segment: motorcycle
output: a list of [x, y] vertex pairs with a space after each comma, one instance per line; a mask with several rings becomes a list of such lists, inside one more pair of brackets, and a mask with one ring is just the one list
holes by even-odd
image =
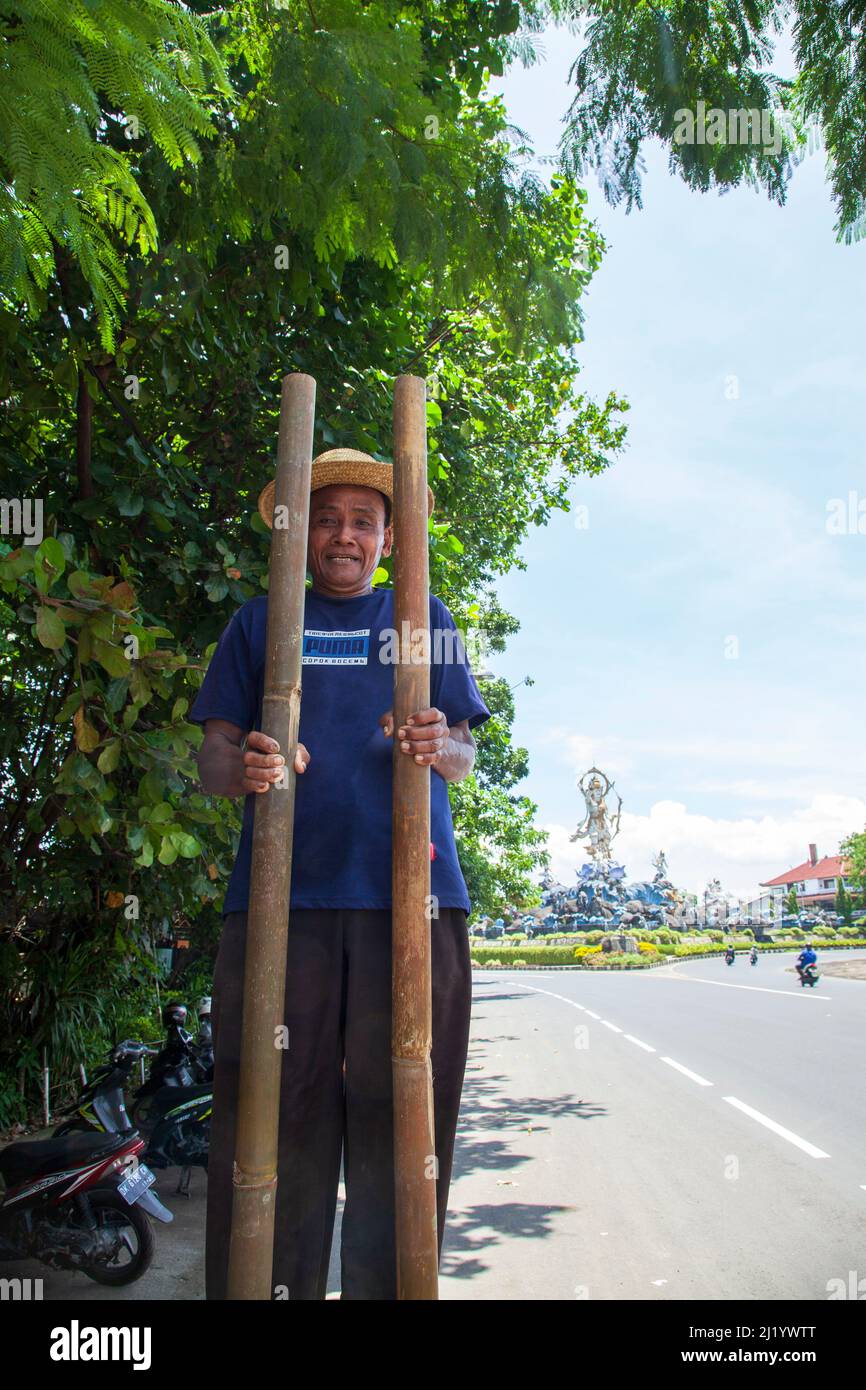
[[211, 997], [203, 997], [196, 1006], [199, 1019], [199, 1031], [195, 1046], [195, 1061], [200, 1073], [201, 1082], [212, 1081], [214, 1073], [214, 1054], [211, 1018]]
[[144, 1160], [155, 1168], [180, 1167], [181, 1172], [176, 1193], [188, 1196], [192, 1166], [207, 1169], [213, 1092], [212, 1083], [195, 1084], [189, 1060], [180, 1061], [172, 1049], [170, 1062], [159, 1069], [157, 1086], [152, 1085], [152, 1077], [137, 1091], [132, 1104], [132, 1119], [127, 1111], [124, 1095], [134, 1064], [146, 1055], [156, 1055], [158, 1062], [165, 1054], [134, 1040], [126, 1040], [111, 1052], [108, 1064], [100, 1069], [78, 1099], [75, 1115], [64, 1120], [54, 1131], [55, 1137], [62, 1137], [86, 1128], [116, 1134], [145, 1133], [147, 1143]]
[[818, 982], [820, 978], [818, 973], [816, 964], [813, 962], [799, 969], [799, 974], [801, 987], [809, 986], [814, 987]]
[[725, 959], [727, 965], [729, 966], [733, 965], [735, 957], [733, 951], [728, 951], [730, 952], [726, 952]]
[[55, 1269], [78, 1269], [95, 1282], [116, 1287], [133, 1283], [144, 1274], [153, 1259], [154, 1235], [148, 1216], [169, 1224], [174, 1218], [152, 1191], [156, 1176], [138, 1157], [145, 1143], [137, 1134], [108, 1135], [92, 1132], [38, 1141], [16, 1142], [0, 1150], [0, 1174], [5, 1184], [0, 1201], [0, 1260], [36, 1259]]
[[753, 950], [750, 954], [750, 965], [754, 966], [758, 963], [758, 953]]
[[[167, 1028], [166, 1038], [161, 1049], [156, 1054], [148, 1078], [135, 1094], [132, 1105], [132, 1119], [136, 1127], [143, 1128], [152, 1123], [151, 1108], [154, 1099], [166, 1088], [190, 1088], [212, 1078], [212, 1045], [209, 1054], [200, 1055], [199, 1049], [184, 1026], [187, 1018], [186, 1005], [170, 1003], [163, 1012], [163, 1020]], [[207, 1075], [210, 1062], [210, 1076]]]

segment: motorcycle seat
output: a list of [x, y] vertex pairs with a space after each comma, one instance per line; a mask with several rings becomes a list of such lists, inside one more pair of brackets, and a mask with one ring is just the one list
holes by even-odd
[[59, 1171], [68, 1165], [77, 1166], [91, 1159], [95, 1161], [127, 1146], [130, 1135], [108, 1135], [96, 1133], [77, 1133], [57, 1138], [34, 1141], [20, 1141], [0, 1150], [0, 1170], [8, 1185], [34, 1174]]

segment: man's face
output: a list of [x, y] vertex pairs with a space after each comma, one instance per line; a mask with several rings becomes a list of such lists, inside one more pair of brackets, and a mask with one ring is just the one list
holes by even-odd
[[332, 484], [311, 493], [307, 562], [316, 592], [339, 597], [349, 597], [371, 591], [370, 581], [381, 556], [390, 556], [392, 544], [392, 526], [385, 526], [385, 504], [382, 494], [372, 488], [345, 484]]

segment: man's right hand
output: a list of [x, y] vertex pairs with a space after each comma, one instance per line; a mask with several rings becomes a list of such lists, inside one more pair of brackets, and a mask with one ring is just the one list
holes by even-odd
[[[246, 746], [243, 756], [243, 794], [267, 792], [271, 785], [281, 780], [286, 760], [280, 753], [278, 742], [258, 731], [251, 731], [246, 738]], [[299, 743], [295, 752], [294, 768], [296, 773], [302, 774], [310, 761], [310, 754], [303, 744]]]
[[[243, 730], [229, 721], [214, 719], [205, 722], [205, 736], [198, 754], [199, 774], [203, 790], [212, 794], [234, 797], [266, 792], [284, 776], [285, 760], [277, 742], [259, 731], [252, 731], [246, 735], [246, 745], [242, 750]], [[295, 753], [294, 766], [296, 773], [302, 774], [311, 761], [309, 751], [299, 742]]]

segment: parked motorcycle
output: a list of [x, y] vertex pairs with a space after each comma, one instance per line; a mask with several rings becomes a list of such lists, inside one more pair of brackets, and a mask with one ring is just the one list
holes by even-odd
[[76, 1100], [74, 1114], [69, 1114], [53, 1131], [55, 1137], [62, 1137], [71, 1133], [94, 1130], [106, 1132], [132, 1132], [135, 1128], [126, 1111], [124, 1092], [129, 1083], [134, 1062], [146, 1055], [157, 1056], [157, 1049], [148, 1047], [142, 1043], [126, 1041], [110, 1051], [108, 1062], [97, 1069]]
[[138, 1157], [146, 1145], [137, 1134], [109, 1135], [92, 1132], [39, 1141], [16, 1142], [0, 1150], [0, 1173], [6, 1185], [0, 1200], [0, 1260], [34, 1258], [56, 1269], [78, 1269], [99, 1284], [117, 1286], [133, 1283], [148, 1269], [154, 1253], [154, 1235], [148, 1216], [169, 1224], [174, 1218], [152, 1191], [155, 1175]]
[[[163, 1011], [163, 1021], [167, 1031], [163, 1046], [155, 1055], [148, 1078], [136, 1092], [132, 1104], [132, 1120], [136, 1127], [143, 1128], [151, 1123], [150, 1110], [153, 1099], [165, 1088], [189, 1088], [212, 1078], [213, 1051], [211, 1043], [207, 1054], [201, 1057], [198, 1047], [185, 1027], [188, 1012], [185, 1004], [171, 1003]], [[206, 1074], [210, 1066], [210, 1077]]]
[[207, 996], [200, 999], [197, 1006], [197, 1012], [199, 1020], [199, 1031], [195, 1047], [196, 1063], [200, 1073], [201, 1081], [212, 1081], [214, 1070], [214, 1055], [211, 1016], [211, 997]]
[[132, 1118], [128, 1113], [124, 1097], [134, 1065], [145, 1055], [164, 1056], [139, 1041], [126, 1040], [111, 1052], [108, 1064], [99, 1070], [76, 1104], [76, 1112], [61, 1123], [53, 1132], [57, 1138], [86, 1128], [116, 1134], [144, 1132], [147, 1142], [144, 1159], [156, 1169], [177, 1165], [182, 1170], [176, 1192], [188, 1196], [192, 1166], [207, 1169], [212, 1105], [212, 1083], [194, 1084], [190, 1060], [175, 1060], [161, 1068], [161, 1083], [154, 1089], [151, 1078], [137, 1091], [132, 1104]]

